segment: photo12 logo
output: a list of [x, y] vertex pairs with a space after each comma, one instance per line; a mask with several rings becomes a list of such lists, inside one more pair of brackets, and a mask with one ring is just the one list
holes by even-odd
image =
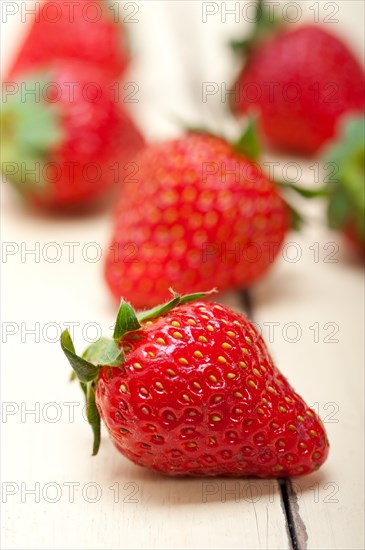
[[136, 2], [122, 2], [119, 0], [102, 0], [102, 2], [94, 0], [83, 1], [77, 0], [47, 1], [49, 2], [26, 0], [3, 0], [1, 3], [1, 21], [5, 24], [15, 17], [23, 23], [28, 23], [32, 18], [36, 22], [44, 21], [51, 24], [56, 24], [61, 20], [71, 23], [75, 22], [76, 18], [80, 18], [87, 23], [97, 23], [104, 18], [106, 13], [115, 23], [134, 24], [139, 22], [138, 14], [140, 10], [140, 4]]
[[116, 103], [139, 103], [138, 95], [140, 88], [137, 82], [131, 81], [127, 82], [111, 81], [105, 89], [96, 81], [85, 82], [81, 83], [77, 81], [63, 81], [62, 85], [58, 82], [50, 80], [39, 81], [31, 80], [32, 81], [25, 80], [23, 81], [6, 81], [2, 83], [2, 100], [4, 104], [9, 103], [16, 96], [17, 101], [24, 103], [31, 101], [37, 103], [46, 102], [52, 104], [56, 104], [60, 102], [73, 103], [78, 103], [81, 94], [83, 100], [87, 103], [97, 103], [103, 100], [104, 96], [110, 98]]
[[112, 499], [114, 503], [137, 504], [141, 502], [142, 496], [142, 490], [139, 484], [131, 481], [124, 483], [114, 482], [110, 487], [103, 487], [99, 483], [92, 481], [86, 483], [82, 483], [74, 481], [64, 481], [61, 483], [55, 481], [51, 481], [46, 483], [34, 482], [34, 483], [22, 481], [22, 482], [5, 481], [1, 483], [2, 502], [5, 504], [15, 499], [22, 504], [37, 503], [45, 502], [53, 504], [62, 501], [73, 503], [83, 501], [90, 504], [94, 504], [100, 501], [104, 498], [108, 500]]
[[308, 1], [304, 2], [283, 2], [269, 0], [265, 1], [260, 4], [255, 0], [242, 2], [234, 1], [216, 1], [202, 2], [202, 8], [201, 15], [203, 24], [218, 19], [221, 23], [232, 22], [239, 23], [244, 22], [255, 24], [259, 22], [265, 17], [269, 23], [273, 23], [281, 20], [288, 24], [293, 23], [297, 23], [304, 19], [317, 23], [335, 24], [339, 23], [338, 15], [340, 11], [340, 7], [338, 2], [312, 2]]
[[[274, 480], [256, 481], [243, 481], [239, 480], [227, 481], [219, 481], [213, 480], [202, 482], [202, 503], [215, 502], [222, 502], [220, 503], [233, 502], [238, 503], [243, 501], [253, 504], [263, 500], [271, 504], [275, 502], [275, 499], [281, 499], [280, 493], [278, 489], [278, 482]], [[340, 489], [338, 484], [332, 481], [321, 483], [317, 482], [308, 488], [301, 485], [300, 482], [291, 480], [290, 485], [291, 493], [298, 500], [305, 498], [312, 500], [315, 503], [337, 504], [339, 501], [338, 494]]]

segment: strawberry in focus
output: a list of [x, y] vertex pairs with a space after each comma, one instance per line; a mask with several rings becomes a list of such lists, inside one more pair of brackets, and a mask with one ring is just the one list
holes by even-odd
[[247, 155], [255, 156], [249, 127], [240, 141], [233, 145], [221, 138], [208, 134], [190, 133], [179, 139], [147, 147], [134, 158], [135, 174], [124, 186], [116, 212], [114, 234], [107, 256], [105, 274], [108, 285], [118, 300], [122, 294], [139, 308], [152, 306], [167, 299], [171, 285], [180, 293], [197, 292], [204, 285], [213, 287], [218, 286], [221, 291], [250, 285], [269, 269], [280, 249], [290, 224], [288, 208], [275, 185]]
[[274, 365], [264, 342], [255, 328], [244, 316], [218, 304], [200, 301], [204, 294], [183, 296], [175, 294], [170, 302], [138, 316], [130, 305], [122, 301], [112, 339], [103, 338], [89, 347], [81, 358], [76, 355], [69, 333], [65, 330], [61, 339], [62, 348], [79, 379], [87, 400], [88, 418], [94, 432], [94, 455], [98, 451], [100, 440], [100, 414], [114, 444], [120, 452], [135, 463], [164, 474], [205, 476], [212, 475], [283, 477], [311, 473], [320, 467], [326, 459], [329, 446], [323, 425], [313, 410], [309, 408]]
[[241, 44], [247, 56], [245, 65], [235, 84], [232, 107], [236, 115], [242, 115], [254, 110], [260, 114], [261, 130], [268, 143], [274, 148], [288, 152], [310, 155], [318, 151], [324, 143], [334, 136], [337, 121], [344, 113], [361, 112], [365, 104], [364, 92], [365, 82], [364, 72], [359, 63], [347, 46], [337, 37], [317, 25], [307, 25], [292, 29], [282, 28], [275, 30], [270, 22], [266, 7], [260, 1], [258, 21], [252, 38]]
[[12, 79], [17, 75], [43, 64], [59, 59], [77, 60], [92, 64], [102, 69], [112, 79], [119, 79], [127, 67], [129, 57], [124, 28], [120, 22], [121, 16], [116, 9], [117, 4], [104, 0], [79, 0], [75, 2], [70, 2], [66, 0], [47, 0], [38, 4], [38, 10], [29, 32], [9, 72], [8, 78]]
[[1, 147], [3, 172], [28, 202], [47, 208], [58, 208], [75, 207], [99, 199], [106, 191], [119, 182], [123, 174], [123, 167], [130, 157], [144, 146], [143, 138], [129, 116], [115, 100], [108, 76], [94, 67], [83, 62], [69, 60], [56, 62], [26, 73], [15, 82], [5, 83], [9, 90], [2, 111], [2, 140]]

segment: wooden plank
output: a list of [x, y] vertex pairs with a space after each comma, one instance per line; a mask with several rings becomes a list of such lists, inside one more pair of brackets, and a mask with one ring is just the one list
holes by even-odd
[[[49, 219], [24, 210], [6, 188], [3, 194], [3, 238], [15, 252], [7, 258], [3, 271], [3, 320], [15, 324], [3, 354], [3, 384], [7, 418], [3, 425], [3, 480], [5, 489], [3, 545], [7, 548], [54, 549], [92, 548], [129, 549], [172, 548], [289, 549], [286, 524], [277, 483], [257, 480], [197, 479], [177, 480], [162, 477], [132, 465], [115, 451], [105, 434], [100, 455], [90, 458], [91, 433], [81, 414], [81, 396], [77, 387], [68, 384], [68, 369], [57, 342], [47, 341], [73, 320], [81, 324], [75, 328], [76, 348], [81, 349], [86, 323], [97, 322], [106, 333], [115, 318], [115, 306], [102, 279], [102, 261], [88, 261], [97, 248], [87, 248], [89, 242], [104, 248], [109, 239], [110, 223], [108, 214], [97, 214], [78, 219]], [[179, 113], [189, 115], [193, 110], [191, 93], [185, 87], [186, 62], [178, 63], [179, 55], [172, 28], [174, 2], [141, 2], [138, 24], [133, 27], [135, 44], [141, 55], [129, 80], [140, 84], [139, 104], [135, 110], [148, 137], [166, 137], [180, 131], [177, 123], [171, 123], [172, 106], [179, 105]], [[61, 259], [53, 263], [43, 258], [50, 241], [61, 247]], [[39, 262], [29, 255], [24, 258], [25, 245], [29, 248], [39, 247]], [[185, 3], [181, 16], [188, 24], [193, 3]], [[70, 262], [68, 243], [76, 243], [75, 258]], [[23, 333], [36, 323], [40, 337]], [[39, 418], [25, 411], [38, 406]], [[59, 420], [51, 423], [52, 414], [61, 414]], [[150, 67], [157, 57], [156, 73]], [[27, 494], [33, 487], [40, 495]], [[72, 406], [75, 412], [74, 423], [70, 416]], [[49, 332], [42, 334], [48, 323]]]
[[[177, 480], [164, 478], [132, 465], [119, 456], [105, 437], [100, 455], [90, 459], [90, 432], [80, 414], [80, 392], [67, 383], [68, 369], [60, 352], [58, 343], [35, 342], [32, 336], [26, 337], [26, 346], [21, 344], [22, 334], [20, 326], [18, 333], [9, 339], [4, 356], [4, 398], [11, 413], [4, 425], [3, 437], [7, 451], [3, 464], [3, 480], [9, 493], [4, 508], [6, 523], [3, 538], [4, 546], [10, 548], [205, 548], [289, 549], [285, 517], [281, 507], [281, 498], [276, 483], [254, 480]], [[102, 262], [89, 262], [81, 253], [91, 240], [104, 248], [111, 232], [108, 216], [93, 216], [79, 220], [53, 220], [35, 217], [21, 208], [10, 192], [4, 191], [4, 239], [19, 248], [20, 252], [9, 258], [4, 270], [4, 285], [8, 290], [3, 302], [3, 318], [9, 322], [25, 322], [24, 329], [38, 322], [41, 331], [47, 323], [57, 323], [62, 329], [70, 320], [82, 323], [74, 330], [78, 350], [82, 344], [82, 330], [89, 321], [98, 321], [105, 332], [114, 320], [115, 308], [102, 279]], [[139, 110], [150, 133], [155, 137], [170, 135], [171, 130], [176, 132], [176, 124], [168, 125], [171, 112], [168, 108], [171, 97], [183, 106], [183, 113], [190, 114], [192, 105], [183, 98], [190, 93], [184, 90], [182, 67], [174, 63], [171, 56], [170, 70], [165, 73], [170, 87], [163, 87], [157, 77], [158, 87], [147, 100], [142, 87]], [[150, 52], [160, 57], [160, 67], [164, 67], [162, 45], [155, 45], [155, 30], [166, 17], [163, 3], [140, 13], [139, 31], [152, 46], [146, 50], [147, 55], [136, 68], [137, 82], [151, 65]], [[31, 257], [21, 262], [21, 242], [26, 241], [29, 248], [38, 243], [41, 256], [48, 242], [53, 241], [61, 246], [63, 256], [59, 262], [33, 261]], [[30, 409], [35, 402], [39, 403], [41, 417], [39, 423], [29, 414], [22, 423], [22, 402]], [[46, 420], [53, 410], [46, 406], [51, 402], [62, 408], [60, 422], [52, 423]], [[62, 243], [79, 242], [74, 262], [68, 261], [68, 248]], [[34, 495], [23, 493], [37, 484], [40, 492], [39, 503], [34, 502]], [[69, 422], [70, 405], [64, 405], [68, 400], [75, 406], [75, 422]], [[74, 502], [70, 502], [70, 483], [79, 483], [75, 488]], [[101, 492], [100, 500], [94, 503], [87, 501], [95, 495], [95, 489]], [[51, 503], [55, 491], [60, 491], [60, 501]], [[171, 71], [174, 66], [182, 73], [175, 78]], [[119, 502], [115, 502], [115, 491], [119, 488]], [[170, 59], [169, 50], [165, 49], [165, 59]], [[29, 368], [29, 357], [34, 368]], [[23, 382], [18, 389], [19, 377]]]
[[[99, 272], [101, 264], [89, 264], [77, 256], [74, 265], [64, 259], [57, 263], [35, 262], [30, 255], [24, 264], [20, 254], [9, 257], [4, 266], [3, 322], [7, 323], [7, 332], [14, 330], [10, 323], [16, 322], [17, 334], [8, 335], [3, 354], [3, 382], [6, 417], [3, 426], [3, 487], [7, 491], [3, 517], [7, 518], [3, 539], [6, 548], [204, 548], [289, 548], [284, 518], [276, 483], [263, 480], [192, 479], [178, 480], [161, 477], [131, 464], [116, 452], [105, 435], [100, 455], [90, 458], [91, 433], [81, 414], [82, 403], [79, 388], [68, 383], [68, 369], [57, 342], [48, 341], [71, 321], [78, 320], [82, 325], [75, 328], [76, 345], [79, 350], [83, 341], [82, 332], [86, 323], [97, 321], [105, 332], [112, 323], [115, 313], [115, 305], [107, 300]], [[32, 239], [29, 234], [29, 216], [15, 206], [9, 193], [4, 191], [4, 241], [20, 244], [28, 232], [28, 249], [38, 241], [42, 251], [48, 242], [72, 242], [76, 233], [80, 243], [96, 240], [107, 228], [107, 216], [92, 220], [49, 223], [48, 219], [36, 218], [32, 220]], [[74, 502], [70, 502], [70, 483], [76, 483]], [[39, 502], [27, 491], [35, 488], [38, 483]], [[39, 322], [37, 335], [26, 334], [26, 330], [34, 327]], [[99, 492], [101, 498], [96, 502], [90, 502]], [[41, 335], [47, 323], [51, 323], [47, 332]], [[74, 423], [70, 415], [72, 407], [75, 412]], [[26, 410], [39, 410], [35, 415]]]
[[[105, 332], [114, 320], [115, 308], [102, 280], [102, 262], [91, 262], [77, 252], [75, 262], [69, 262], [67, 242], [79, 242], [78, 251], [92, 241], [104, 247], [111, 228], [107, 215], [65, 220], [37, 217], [21, 208], [9, 190], [3, 190], [3, 240], [20, 248], [3, 265], [2, 315], [8, 331], [14, 330], [4, 351], [2, 376], [6, 419], [3, 423], [3, 502], [5, 488], [3, 546], [7, 548], [289, 548], [286, 523], [277, 482], [245, 480], [176, 480], [160, 477], [129, 464], [115, 452], [105, 435], [100, 456], [90, 459], [90, 434], [80, 413], [81, 405], [78, 389], [67, 384], [67, 370], [57, 343], [51, 343], [52, 331], [38, 340], [23, 331], [38, 323], [41, 332], [49, 322], [56, 330], [75, 320], [82, 324], [76, 328], [76, 343], [80, 348], [86, 323], [97, 320]], [[295, 498], [291, 505], [297, 537], [302, 548], [362, 548], [363, 456], [363, 395], [363, 352], [360, 346], [364, 329], [362, 272], [342, 257], [339, 264], [324, 263], [324, 245], [337, 237], [314, 225], [300, 237], [293, 237], [304, 253], [299, 263], [279, 262], [270, 276], [255, 289], [255, 317], [269, 337], [267, 322], [279, 322], [271, 347], [281, 369], [310, 404], [318, 403], [320, 415], [325, 416], [332, 448], [328, 463], [317, 474], [292, 481]], [[230, 82], [234, 66], [224, 46], [233, 33], [240, 38], [242, 25], [228, 17], [223, 26], [218, 16], [203, 25], [199, 2], [139, 2], [139, 24], [130, 26], [139, 57], [129, 80], [140, 84], [139, 102], [134, 111], [148, 137], [167, 137], [179, 133], [179, 124], [172, 121], [175, 113], [190, 122], [199, 118], [224, 124], [225, 105], [216, 96], [212, 112], [193, 103], [187, 67], [195, 66], [195, 86], [202, 68], [201, 81]], [[341, 15], [347, 23], [340, 28], [359, 50], [363, 40], [358, 6], [363, 3], [340, 3]], [[193, 35], [190, 25], [198, 26], [199, 54], [188, 64], [185, 51], [177, 51], [184, 30], [173, 32], [177, 22], [188, 22], [190, 39]], [[26, 26], [14, 20], [7, 28], [6, 42], [9, 58]], [[45, 261], [41, 253], [49, 241], [61, 245], [62, 259], [55, 263]], [[22, 262], [22, 241], [30, 247], [39, 242], [41, 257], [38, 263], [29, 256]], [[289, 342], [293, 328], [283, 334], [285, 324], [296, 322], [303, 331], [299, 342]], [[339, 324], [338, 342], [324, 342], [333, 328], [325, 323]], [[224, 298], [233, 306], [242, 307], [232, 293]], [[318, 241], [320, 262], [313, 261], [316, 248], [309, 248]], [[26, 490], [39, 489], [39, 503]], [[25, 409], [39, 409], [39, 420]], [[70, 407], [75, 406], [75, 422], [70, 421]], [[54, 423], [49, 419], [61, 410], [61, 418]], [[74, 499], [70, 499], [71, 483], [76, 483]], [[318, 343], [313, 340], [318, 329]]]
[[[338, 236], [314, 224], [303, 233], [292, 237], [303, 253], [301, 260], [296, 263], [281, 262], [276, 265], [270, 277], [257, 286], [255, 293], [255, 318], [263, 329], [265, 336], [269, 338], [269, 323], [275, 332], [270, 346], [279, 367], [309, 404], [317, 409], [325, 423], [331, 445], [331, 452], [327, 462], [316, 474], [292, 480], [294, 492], [293, 505], [298, 504], [293, 516], [298, 513], [305, 526], [298, 525], [298, 535], [301, 542], [307, 541], [308, 548], [315, 549], [332, 548], [336, 549], [363, 548], [364, 542], [363, 518], [364, 478], [364, 437], [363, 424], [364, 402], [363, 394], [364, 374], [364, 354], [363, 345], [364, 323], [364, 292], [362, 266], [352, 263], [345, 251], [346, 244], [342, 243], [335, 257], [337, 263], [327, 263], [325, 259], [334, 247], [328, 243], [337, 243]], [[317, 245], [311, 250], [314, 243], [319, 243], [320, 259], [315, 263], [313, 255]], [[295, 343], [297, 327], [301, 337]]]

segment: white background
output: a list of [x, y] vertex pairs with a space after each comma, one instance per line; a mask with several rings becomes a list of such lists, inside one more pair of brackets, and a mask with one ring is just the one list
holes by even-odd
[[[77, 350], [82, 351], [86, 323], [97, 322], [107, 334], [117, 311], [102, 278], [103, 261], [88, 262], [95, 250], [84, 246], [93, 241], [105, 249], [111, 232], [110, 212], [88, 214], [80, 218], [57, 218], [28, 211], [6, 185], [2, 185], [2, 241], [14, 247], [14, 255], [2, 258], [2, 313], [3, 331], [2, 380], [3, 417], [2, 428], [3, 548], [17, 549], [194, 548], [289, 548], [287, 527], [276, 482], [249, 480], [176, 480], [160, 477], [130, 463], [117, 453], [104, 433], [100, 455], [90, 458], [91, 433], [80, 412], [82, 400], [78, 387], [68, 384], [69, 371], [58, 343], [49, 341], [71, 321], [81, 323], [74, 331]], [[332, 448], [328, 461], [318, 473], [295, 480], [298, 519], [297, 534], [302, 547], [325, 549], [363, 548], [363, 474], [364, 300], [363, 267], [354, 259], [339, 236], [325, 228], [322, 204], [306, 206], [309, 225], [300, 235], [290, 234], [287, 241], [296, 243], [253, 290], [254, 315], [268, 339], [268, 326], [262, 323], [279, 322], [270, 347], [279, 367], [311, 406], [315, 404], [325, 422]], [[209, 123], [217, 130], [236, 133], [236, 126], [224, 116], [226, 107], [216, 96], [207, 104], [201, 104], [201, 82], [231, 82], [239, 67], [226, 47], [228, 39], [241, 37], [248, 24], [229, 15], [222, 23], [223, 4], [218, 3], [218, 13], [202, 23], [202, 2], [167, 1], [163, 2], [138, 2], [138, 23], [127, 24], [135, 49], [135, 65], [127, 79], [139, 83], [139, 103], [132, 106], [141, 129], [149, 139], [170, 137], [180, 132], [176, 117], [192, 123]], [[347, 1], [329, 3], [338, 6], [337, 21], [326, 27], [345, 37], [360, 57], [363, 51], [364, 2]], [[21, 1], [19, 12], [2, 24], [2, 69], [4, 73], [27, 27], [21, 20]], [[312, 162], [302, 162], [302, 184], [313, 184]], [[323, 328], [327, 322], [338, 325], [337, 342], [324, 342], [330, 331]], [[293, 332], [285, 333], [287, 323], [298, 323], [302, 332], [299, 341], [292, 343]], [[46, 261], [55, 251], [47, 247], [50, 242], [57, 243], [62, 256], [58, 262]], [[313, 20], [312, 2], [300, 2], [304, 19]], [[75, 262], [69, 262], [67, 242], [81, 243], [75, 250]], [[240, 309], [238, 297], [233, 293], [221, 298], [228, 304]], [[333, 248], [329, 243], [337, 243], [336, 263], [324, 261]], [[24, 251], [39, 246], [39, 261]], [[313, 324], [319, 323], [319, 342], [315, 342]], [[70, 403], [75, 404], [75, 422], [71, 422]], [[24, 332], [31, 327], [38, 329], [39, 337]], [[39, 498], [25, 492], [37, 486]], [[298, 248], [301, 255], [297, 262], [290, 261]], [[325, 15], [323, 2], [319, 2], [321, 22]], [[31, 408], [38, 408], [39, 414], [25, 414]], [[70, 497], [72, 482], [76, 483], [74, 498]], [[282, 165], [289, 159], [280, 158]]]

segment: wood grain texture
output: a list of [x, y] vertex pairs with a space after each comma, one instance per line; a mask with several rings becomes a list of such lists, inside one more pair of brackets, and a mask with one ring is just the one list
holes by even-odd
[[[331, 445], [329, 459], [320, 471], [312, 475], [294, 479], [292, 483], [293, 493], [293, 505], [298, 504], [296, 510], [305, 526], [306, 532], [299, 528], [299, 534], [310, 549], [339, 548], [363, 548], [364, 534], [361, 518], [363, 514], [364, 438], [363, 422], [364, 408], [363, 390], [364, 380], [364, 354], [362, 345], [364, 329], [364, 291], [362, 267], [347, 255], [345, 242], [337, 240], [337, 236], [314, 223], [301, 235], [295, 235], [291, 240], [299, 246], [303, 254], [301, 260], [294, 264], [283, 261], [277, 264], [270, 277], [256, 288], [254, 301], [255, 307], [255, 318], [263, 329], [264, 335], [269, 339], [269, 322], [274, 333], [270, 345], [278, 365], [297, 390], [319, 413], [325, 423]], [[328, 251], [334, 249], [330, 243], [340, 243], [333, 263], [327, 263]], [[318, 262], [314, 261], [314, 250], [309, 250], [317, 241], [322, 252]]]
[[[192, 479], [178, 480], [161, 477], [132, 465], [115, 451], [104, 432], [100, 455], [91, 459], [91, 433], [83, 417], [80, 390], [67, 381], [68, 371], [57, 340], [58, 333], [75, 320], [74, 334], [77, 349], [81, 351], [85, 338], [95, 338], [98, 327], [107, 334], [114, 320], [116, 308], [103, 282], [103, 257], [96, 261], [90, 259], [107, 245], [112, 223], [110, 213], [96, 213], [76, 219], [38, 216], [22, 207], [9, 188], [2, 191], [2, 240], [8, 248], [2, 264], [2, 316], [3, 326], [2, 385], [3, 390], [2, 431], [2, 546], [7, 549], [201, 549], [290, 549], [288, 527], [277, 482], [265, 480]], [[252, 292], [253, 312], [281, 370], [309, 404], [317, 407], [326, 424], [331, 444], [330, 460], [315, 475], [292, 480], [291, 512], [300, 549], [364, 548], [363, 515], [363, 368], [364, 292], [362, 267], [353, 262], [338, 236], [323, 229], [323, 212], [316, 206], [306, 209], [312, 223], [302, 235], [290, 235], [288, 240], [297, 244], [303, 254], [298, 262], [279, 260], [270, 273]], [[209, 105], [203, 104], [199, 91], [202, 82], [231, 82], [237, 68], [225, 45], [232, 36], [240, 37], [247, 22], [228, 17], [225, 23], [215, 16], [202, 23], [202, 2], [168, 2], [137, 2], [139, 22], [128, 27], [137, 57], [135, 66], [128, 79], [139, 84], [139, 104], [129, 106], [148, 137], [160, 139], [180, 134], [180, 121], [212, 123], [216, 129], [222, 126], [228, 135], [237, 133], [237, 127], [225, 115], [226, 106], [217, 95]], [[340, 8], [338, 30], [360, 51], [363, 40], [363, 2], [335, 2]], [[18, 17], [9, 18], [3, 38], [3, 71], [9, 62], [26, 27]], [[228, 305], [242, 310], [242, 302], [237, 294], [229, 293], [221, 298]], [[312, 183], [313, 174], [308, 165], [298, 160], [304, 168], [302, 183]], [[61, 257], [56, 263], [46, 259], [55, 255], [48, 243], [61, 247]], [[324, 246], [340, 242], [332, 263], [326, 261], [333, 250]], [[70, 260], [69, 243], [76, 243], [74, 262]], [[301, 338], [295, 342], [294, 323], [301, 327]], [[304, 19], [314, 15], [303, 5]], [[290, 159], [278, 158], [282, 166]], [[37, 257], [25, 251], [35, 249]]]
[[[4, 548], [81, 548], [142, 549], [157, 548], [248, 548], [289, 548], [285, 520], [276, 481], [212, 479], [175, 480], [159, 476], [133, 465], [118, 454], [104, 433], [101, 451], [97, 457], [91, 458], [91, 432], [82, 415], [82, 403], [79, 387], [68, 382], [68, 369], [58, 343], [49, 341], [71, 321], [77, 320], [81, 324], [74, 329], [77, 349], [81, 349], [86, 323], [97, 322], [105, 333], [114, 321], [115, 305], [108, 297], [101, 278], [101, 263], [91, 264], [80, 258], [73, 264], [64, 260], [57, 263], [33, 262], [30, 255], [24, 263], [19, 255], [8, 258], [4, 271], [3, 321], [16, 324], [17, 334], [7, 336], [7, 344], [4, 349], [2, 378], [6, 416], [3, 425], [3, 487], [7, 494], [3, 509], [4, 526], [3, 541]], [[32, 219], [32, 238], [26, 239], [29, 250], [37, 241], [42, 251], [49, 242], [61, 243], [79, 241], [82, 248], [87, 242], [103, 243], [109, 224], [107, 216], [83, 220], [53, 222], [40, 218], [32, 218], [16, 205], [11, 194], [4, 192], [4, 241], [21, 243]], [[24, 331], [34, 327], [39, 322], [39, 331], [33, 336]], [[36, 495], [26, 492], [36, 488]], [[49, 329], [41, 335], [48, 323]]]

